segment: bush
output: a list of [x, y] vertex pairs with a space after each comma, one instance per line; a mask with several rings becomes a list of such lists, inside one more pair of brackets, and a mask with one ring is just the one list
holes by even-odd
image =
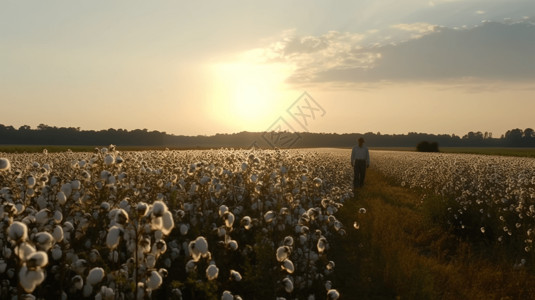
[[419, 143], [418, 142], [417, 148], [416, 146], [418, 152], [439, 152], [438, 142], [433, 142], [423, 141]]

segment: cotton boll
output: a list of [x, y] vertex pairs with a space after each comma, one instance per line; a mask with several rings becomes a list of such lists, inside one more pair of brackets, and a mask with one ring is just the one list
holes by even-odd
[[27, 261], [26, 260], [27, 265], [30, 270], [37, 268], [41, 268], [45, 267], [48, 263], [48, 256], [45, 252], [41, 251], [37, 251], [29, 255]]
[[275, 213], [273, 211], [269, 211], [264, 214], [264, 221], [265, 219], [266, 223], [270, 223], [274, 220], [275, 216]]
[[240, 273], [239, 272], [234, 270], [230, 270], [230, 279], [237, 282], [241, 281], [242, 277]]
[[18, 221], [14, 221], [8, 228], [8, 237], [12, 240], [16, 242], [23, 241], [27, 239], [28, 235], [28, 230], [26, 224], [23, 223]]
[[56, 210], [53, 215], [53, 219], [56, 224], [62, 223], [61, 222], [63, 219], [63, 215], [60, 211]]
[[332, 289], [332, 282], [329, 280], [328, 279], [325, 283], [325, 287], [327, 291]]
[[112, 175], [108, 177], [106, 181], [106, 185], [108, 186], [112, 186], [115, 185], [116, 181], [116, 177]]
[[335, 289], [331, 289], [327, 291], [327, 299], [332, 300], [334, 300], [339, 299], [340, 295], [338, 291]]
[[151, 248], [151, 242], [150, 238], [144, 238], [139, 243], [139, 247], [137, 248], [143, 252], [140, 253], [149, 253]]
[[32, 293], [35, 288], [42, 283], [45, 277], [43, 270], [39, 268], [35, 270], [30, 270], [25, 264], [20, 268], [19, 275], [19, 283], [22, 288], [28, 293]]
[[95, 263], [102, 257], [97, 249], [92, 249], [89, 254], [89, 261], [94, 264]]
[[327, 275], [332, 273], [335, 267], [335, 265], [334, 261], [329, 261], [327, 265], [326, 266], [326, 270], [325, 274], [327, 274]]
[[57, 193], [56, 198], [56, 199], [60, 205], [64, 205], [66, 203], [67, 199], [67, 197], [63, 191], [61, 191]]
[[152, 214], [156, 217], [161, 217], [167, 211], [167, 207], [165, 203], [161, 201], [155, 201], [153, 204], [152, 210]]
[[81, 182], [78, 180], [73, 180], [70, 184], [72, 189], [75, 190], [79, 190], [81, 187]]
[[62, 227], [58, 225], [56, 225], [53, 230], [52, 235], [55, 241], [56, 242], [58, 243], [62, 241], [64, 237], [64, 232]]
[[147, 268], [151, 269], [155, 267], [156, 261], [156, 257], [152, 254], [147, 254], [145, 258], [145, 260]]
[[292, 261], [288, 259], [285, 259], [282, 263], [281, 268], [291, 274], [295, 271], [294, 265]]
[[0, 253], [4, 256], [2, 257], [9, 259], [11, 256], [13, 252], [11, 248], [6, 247], [2, 247], [2, 252]]
[[230, 240], [228, 244], [229, 248], [234, 251], [236, 251], [238, 248], [238, 242], [235, 240]]
[[247, 216], [244, 216], [241, 221], [241, 225], [247, 230], [251, 229], [253, 225], [251, 217]]
[[137, 292], [136, 299], [141, 300], [145, 299], [145, 284], [142, 282], [138, 282], [137, 287]]
[[52, 258], [57, 261], [58, 259], [59, 261], [62, 257], [62, 250], [60, 246], [56, 244], [52, 249], [51, 252]]
[[28, 188], [32, 188], [34, 187], [36, 183], [36, 179], [33, 175], [29, 175], [26, 179], [26, 185]]
[[116, 223], [117, 224], [124, 225], [128, 222], [129, 218], [128, 219], [128, 214], [124, 209], [120, 208], [121, 209], [113, 209], [115, 210], [110, 211], [109, 215], [112, 214], [113, 216], [113, 218]]
[[234, 300], [234, 296], [233, 295], [230, 291], [226, 290], [222, 293], [221, 300]]
[[292, 293], [294, 288], [294, 286], [292, 280], [289, 278], [287, 277], [283, 279], [282, 282], [284, 286], [284, 288], [287, 293]]
[[192, 258], [193, 261], [196, 262], [200, 260], [202, 253], [197, 249], [195, 241], [191, 241], [189, 244], [188, 249], [188, 253]]
[[204, 237], [200, 236], [196, 238], [194, 246], [195, 246], [195, 250], [196, 249], [202, 254], [206, 254], [208, 251], [208, 243], [206, 239]]
[[89, 284], [86, 283], [83, 288], [83, 292], [82, 293], [85, 298], [88, 298], [93, 292], [93, 286]]
[[219, 237], [223, 237], [226, 236], [227, 233], [226, 228], [222, 227], [218, 227], [217, 229], [217, 233]]
[[167, 243], [166, 245], [165, 241], [160, 239], [161, 240], [157, 240], [153, 245], [152, 250], [151, 250], [154, 255], [158, 255], [158, 256], [166, 252], [167, 248]]
[[180, 231], [181, 235], [186, 235], [188, 233], [189, 227], [185, 224], [181, 224], [180, 227]]
[[169, 234], [174, 227], [174, 222], [173, 217], [171, 212], [166, 210], [163, 214], [162, 219], [162, 228], [161, 230], [164, 235], [169, 235]]
[[40, 232], [35, 235], [34, 240], [38, 250], [48, 251], [55, 244], [55, 240], [54, 238], [50, 233], [46, 232]]
[[288, 258], [291, 252], [290, 248], [287, 246], [282, 246], [278, 248], [276, 252], [276, 256], [278, 261], [281, 262]]
[[61, 186], [61, 193], [62, 191], [67, 198], [72, 194], [72, 185], [71, 187], [70, 183], [66, 183]]
[[150, 275], [147, 280], [145, 285], [147, 288], [147, 289], [151, 291], [159, 288], [163, 281], [163, 280], [160, 274], [156, 271], [152, 271], [151, 270]]
[[317, 243], [317, 247], [318, 253], [322, 254], [325, 250], [327, 246], [327, 240], [323, 237], [321, 237], [318, 241]]
[[162, 217], [154, 217], [156, 218], [152, 218], [151, 221], [150, 227], [151, 231], [161, 230], [163, 225], [163, 221]]
[[31, 254], [37, 251], [36, 250], [31, 244], [30, 244], [26, 242], [22, 242], [15, 248], [15, 252], [21, 261], [26, 261]]
[[189, 273], [190, 273], [196, 270], [196, 261], [192, 259], [193, 260], [190, 260], [186, 263], [185, 268], [186, 272]]
[[81, 290], [83, 288], [84, 284], [83, 278], [79, 275], [75, 275], [71, 280], [72, 283], [74, 288], [77, 290]]
[[0, 172], [6, 172], [10, 170], [11, 169], [11, 165], [10, 161], [6, 158], [0, 158]]
[[224, 218], [226, 227], [231, 228], [233, 225], [235, 218], [234, 214], [230, 212], [228, 212], [224, 214]]
[[140, 218], [145, 216], [147, 213], [149, 209], [149, 205], [147, 203], [143, 202], [139, 202], [137, 205], [136, 209], [137, 213]]
[[50, 210], [45, 208], [41, 210], [35, 214], [36, 222], [41, 225], [43, 225], [49, 221], [50, 219]]
[[206, 276], [208, 280], [213, 280], [217, 278], [219, 270], [215, 264], [212, 264], [208, 266], [206, 270]]
[[291, 236], [287, 236], [285, 237], [283, 242], [285, 246], [292, 247], [294, 243], [293, 237]]
[[229, 211], [229, 208], [225, 205], [221, 205], [219, 208], [219, 216], [223, 216], [225, 213]]
[[110, 165], [111, 165], [115, 162], [115, 158], [111, 154], [107, 154], [105, 158], [104, 159], [104, 163], [109, 166]]
[[87, 285], [88, 284], [93, 286], [97, 284], [104, 278], [105, 272], [102, 268], [98, 267], [94, 267], [96, 268], [91, 269], [88, 274], [86, 278]]
[[15, 206], [16, 210], [15, 215], [19, 215], [23, 212], [24, 212], [26, 208], [24, 204], [20, 202], [16, 203]]
[[115, 298], [115, 293], [113, 289], [109, 287], [106, 286], [102, 286], [101, 289], [97, 295], [95, 296], [95, 300], [101, 299], [102, 300], [114, 300]]

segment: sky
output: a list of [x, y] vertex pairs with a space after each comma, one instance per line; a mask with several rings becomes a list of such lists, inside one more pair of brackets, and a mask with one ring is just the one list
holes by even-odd
[[253, 1], [112, 1], [104, 0], [82, 1], [52, 0], [46, 1], [0, 0], [0, 124], [18, 127], [26, 125], [36, 128], [39, 124], [95, 130], [112, 128], [157, 130], [179, 135], [208, 135], [246, 131], [265, 131], [278, 130], [341, 133], [380, 132], [384, 134], [401, 134], [411, 132], [463, 135], [470, 131], [491, 132], [498, 137], [512, 128], [535, 128], [535, 0], [469, 0]]

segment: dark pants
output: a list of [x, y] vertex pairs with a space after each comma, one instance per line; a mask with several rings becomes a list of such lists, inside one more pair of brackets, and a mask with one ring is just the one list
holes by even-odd
[[354, 177], [353, 186], [356, 187], [362, 187], [364, 183], [365, 176], [366, 170], [366, 160], [356, 160], [354, 166]]

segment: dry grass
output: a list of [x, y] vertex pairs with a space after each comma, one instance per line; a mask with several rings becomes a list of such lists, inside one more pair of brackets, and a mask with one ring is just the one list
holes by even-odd
[[[338, 242], [334, 258], [338, 265], [337, 272], [337, 285], [345, 299], [512, 299], [535, 299], [535, 277], [533, 272], [526, 270], [514, 270], [512, 261], [495, 249], [484, 249], [468, 243], [432, 221], [426, 208], [421, 204], [420, 195], [407, 189], [390, 185], [388, 181], [372, 169], [367, 173], [366, 186], [360, 190], [353, 201], [346, 203], [339, 216], [344, 224], [352, 225], [355, 220], [361, 225], [359, 230], [350, 228], [348, 236]], [[359, 207], [367, 208], [367, 214], [358, 214]]]

